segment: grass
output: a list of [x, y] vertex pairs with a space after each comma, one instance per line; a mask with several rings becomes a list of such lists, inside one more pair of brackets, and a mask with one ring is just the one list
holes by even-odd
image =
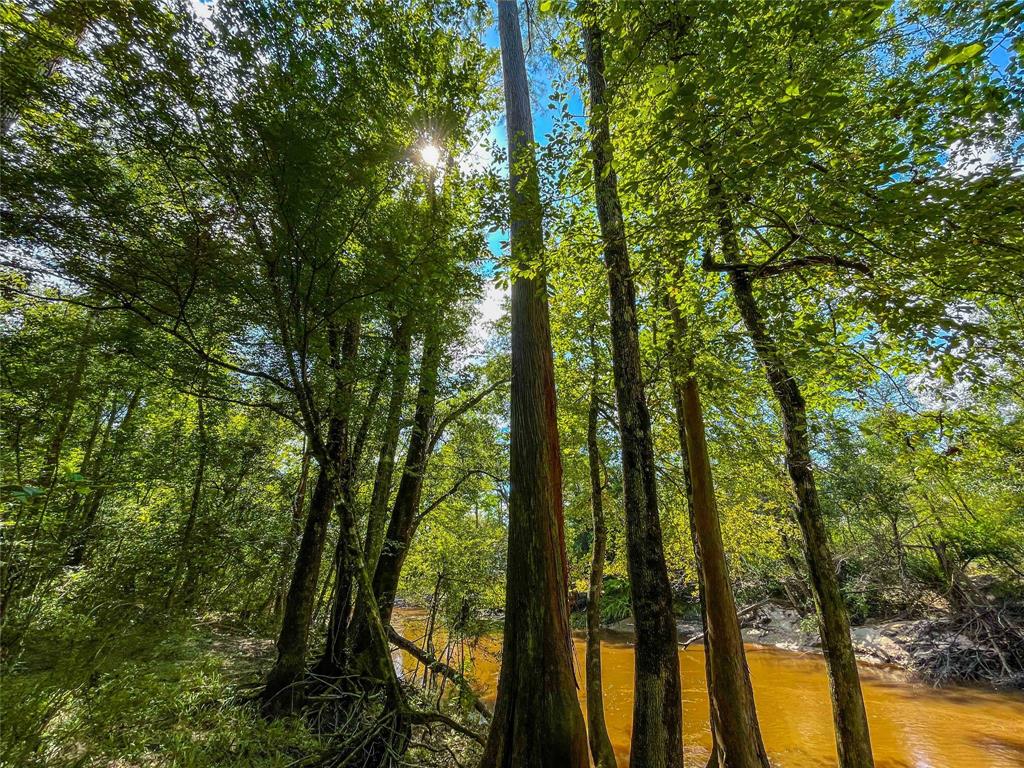
[[91, 627], [86, 639], [51, 638], [27, 647], [17, 660], [4, 665], [0, 704], [0, 765], [9, 766], [92, 767], [167, 766], [184, 767], [227, 766], [286, 767], [319, 750], [317, 741], [297, 718], [265, 722], [248, 699], [252, 684], [258, 681], [272, 651], [272, 645], [241, 627], [193, 617], [169, 623], [129, 623], [103, 632]]

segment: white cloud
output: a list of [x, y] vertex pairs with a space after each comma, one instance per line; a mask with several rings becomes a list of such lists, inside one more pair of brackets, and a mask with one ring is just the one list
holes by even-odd
[[509, 295], [508, 289], [500, 287], [492, 279], [487, 281], [483, 295], [475, 306], [476, 316], [470, 328], [470, 342], [474, 352], [482, 354], [493, 333], [493, 323], [500, 319], [506, 311], [506, 305]]
[[965, 177], [984, 173], [992, 166], [1000, 161], [1000, 153], [996, 147], [969, 143], [962, 141], [956, 141], [949, 148], [949, 166], [955, 175]]
[[190, 4], [194, 14], [203, 22], [207, 22], [211, 18], [216, 0], [190, 0]]

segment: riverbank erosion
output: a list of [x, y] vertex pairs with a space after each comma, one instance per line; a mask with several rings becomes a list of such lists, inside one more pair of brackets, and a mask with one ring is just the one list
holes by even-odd
[[[882, 620], [851, 627], [851, 637], [858, 661], [868, 664], [896, 667], [906, 671], [909, 678], [937, 684], [962, 683], [980, 684], [997, 688], [1024, 690], [1024, 635], [1021, 631], [1021, 607], [1005, 605], [965, 614], [940, 613], [922, 618]], [[741, 614], [742, 632], [745, 643], [804, 653], [821, 653], [821, 642], [814, 619], [781, 602], [766, 601], [747, 607]], [[677, 625], [680, 643], [685, 646], [702, 641], [703, 633], [699, 624], [680, 620]], [[612, 632], [632, 633], [634, 628], [630, 618], [608, 625]]]

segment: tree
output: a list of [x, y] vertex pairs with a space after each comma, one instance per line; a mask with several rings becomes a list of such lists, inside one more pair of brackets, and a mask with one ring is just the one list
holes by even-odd
[[601, 477], [602, 465], [598, 440], [599, 404], [598, 383], [598, 359], [596, 345], [591, 334], [591, 387], [587, 419], [587, 450], [593, 523], [593, 540], [587, 605], [586, 694], [589, 744], [596, 768], [615, 768], [616, 763], [604, 716], [600, 629], [604, 566], [606, 555], [607, 534], [603, 503], [604, 484]]
[[767, 767], [768, 760], [761, 736], [723, 540], [713, 481], [711, 461], [706, 441], [703, 409], [691, 354], [685, 350], [688, 342], [685, 321], [673, 299], [666, 297], [671, 323], [669, 353], [672, 357], [672, 378], [681, 452], [684, 458], [695, 558], [700, 584], [705, 653], [707, 658], [707, 684], [711, 715], [713, 750], [712, 762], [725, 768], [736, 766]]
[[650, 419], [641, 372], [635, 294], [614, 167], [605, 95], [604, 58], [600, 28], [590, 25], [584, 31], [591, 112], [591, 149], [593, 156], [595, 189], [610, 295], [612, 357], [621, 444], [627, 542], [632, 608], [636, 628], [634, 713], [630, 758], [632, 765], [673, 766], [682, 762], [682, 708], [675, 625], [657, 501], [657, 484]]
[[509, 529], [505, 622], [501, 667], [496, 704], [482, 762], [484, 767], [523, 764], [539, 766], [586, 766], [589, 762], [585, 729], [575, 690], [567, 598], [567, 568], [562, 514], [561, 473], [546, 282], [541, 270], [543, 244], [538, 183], [533, 156], [533, 128], [516, 0], [500, 0], [498, 4], [510, 166], [509, 181], [511, 238], [514, 263], [525, 272], [532, 265], [534, 272], [516, 276], [512, 289], [512, 355]]

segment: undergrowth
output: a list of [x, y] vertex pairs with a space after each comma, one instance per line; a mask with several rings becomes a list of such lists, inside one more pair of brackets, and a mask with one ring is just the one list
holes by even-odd
[[97, 628], [84, 640], [72, 640], [60, 633], [41, 641], [36, 634], [32, 644], [4, 665], [2, 687], [3, 720], [0, 724], [0, 764], [11, 768], [117, 766], [179, 766], [200, 768], [218, 766], [287, 767], [320, 750], [318, 741], [298, 719], [264, 720], [249, 701], [248, 685], [259, 678], [260, 664], [272, 647], [241, 628], [195, 617], [165, 623], [122, 623], [119, 628], [104, 631]]

